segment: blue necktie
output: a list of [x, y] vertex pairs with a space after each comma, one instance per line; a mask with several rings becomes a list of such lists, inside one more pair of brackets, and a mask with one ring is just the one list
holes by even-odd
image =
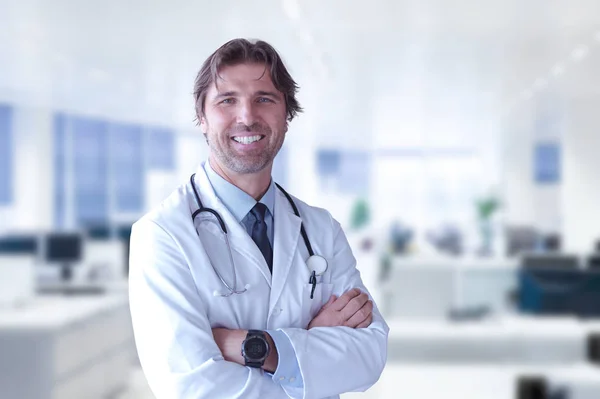
[[251, 229], [251, 236], [263, 255], [270, 270], [272, 272], [273, 255], [267, 232], [267, 226], [264, 219], [267, 209], [266, 205], [261, 203], [257, 203], [250, 212], [254, 217], [255, 221]]

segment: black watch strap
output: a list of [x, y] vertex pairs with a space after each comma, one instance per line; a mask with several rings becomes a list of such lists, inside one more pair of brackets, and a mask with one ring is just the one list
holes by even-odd
[[260, 368], [262, 367], [264, 362], [249, 362], [247, 359], [245, 362], [245, 366], [256, 368]]

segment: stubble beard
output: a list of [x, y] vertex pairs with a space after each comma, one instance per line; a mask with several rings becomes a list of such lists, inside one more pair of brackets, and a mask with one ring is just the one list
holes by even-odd
[[[274, 143], [268, 143], [268, 146], [263, 150], [254, 154], [245, 154], [242, 156], [233, 149], [233, 143], [228, 142], [225, 144], [216, 139], [210, 139], [219, 136], [215, 133], [208, 133], [207, 138], [207, 142], [211, 152], [219, 162], [228, 169], [238, 174], [249, 174], [258, 173], [271, 164], [283, 144], [285, 134], [283, 134], [281, 139]], [[269, 127], [256, 124], [250, 127], [244, 126], [230, 129], [221, 135], [226, 138], [230, 141], [229, 137], [234, 133], [241, 132], [250, 132], [266, 136], [261, 140], [269, 140], [272, 136], [272, 132]]]

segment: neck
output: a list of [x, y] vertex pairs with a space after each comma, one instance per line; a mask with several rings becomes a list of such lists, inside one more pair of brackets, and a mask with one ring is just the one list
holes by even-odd
[[219, 175], [227, 181], [251, 196], [256, 200], [259, 201], [268, 190], [271, 180], [271, 174], [272, 164], [267, 166], [262, 170], [256, 173], [240, 174], [232, 171], [222, 166], [210, 155], [209, 160], [210, 167]]

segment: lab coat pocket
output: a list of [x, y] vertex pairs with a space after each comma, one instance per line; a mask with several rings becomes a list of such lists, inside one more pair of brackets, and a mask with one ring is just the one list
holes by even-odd
[[305, 284], [303, 290], [303, 296], [302, 300], [303, 308], [303, 321], [306, 327], [311, 320], [315, 317], [322, 307], [329, 299], [333, 291], [333, 284], [327, 283], [318, 283], [315, 288], [313, 298], [311, 299], [312, 284]]

